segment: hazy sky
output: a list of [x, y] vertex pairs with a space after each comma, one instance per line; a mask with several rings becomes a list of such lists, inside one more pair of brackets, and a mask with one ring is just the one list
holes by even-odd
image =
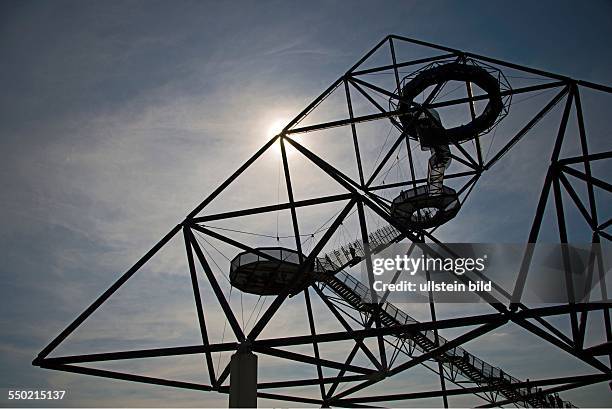
[[[383, 37], [392, 32], [608, 85], [612, 84], [612, 3], [604, 1], [578, 2], [553, 1], [369, 2], [329, 1], [207, 2], [173, 1], [4, 1], [0, 3], [0, 171], [0, 278], [0, 389], [4, 406], [7, 389], [67, 389], [64, 405], [85, 406], [226, 406], [227, 397], [53, 372], [30, 366], [31, 360], [54, 336], [264, 142], [274, 124], [294, 116]], [[133, 280], [116, 295], [120, 302], [97, 314], [62, 354], [199, 343], [184, 257], [178, 241]], [[480, 184], [458, 218], [441, 233], [447, 241], [525, 241], [556, 128], [542, 128], [538, 136], [525, 141]], [[522, 379], [581, 372], [585, 368], [517, 329], [506, 326], [485, 338], [468, 344], [467, 349]], [[278, 154], [271, 152], [241, 186], [214, 205], [219, 209], [278, 202]], [[164, 360], [161, 365], [136, 362], [137, 372], [208, 382], [201, 360]], [[585, 107], [591, 109], [588, 125], [593, 134], [594, 151], [607, 149], [609, 105], [600, 95], [585, 95]], [[306, 333], [304, 306], [294, 299], [283, 312], [297, 318], [274, 323], [267, 335]], [[580, 406], [611, 406], [609, 387], [602, 385], [562, 395]], [[387, 390], [422, 390], [436, 386], [436, 379], [421, 369], [391, 383]], [[353, 153], [338, 140], [324, 142], [321, 136], [312, 146], [341, 164], [351, 163]], [[281, 360], [261, 361], [276, 379], [304, 373], [314, 377], [312, 367], [291, 367]], [[306, 168], [297, 167], [302, 197], [321, 193], [322, 185]], [[303, 232], [310, 232], [332, 213], [303, 214]], [[209, 317], [214, 337], [227, 339], [221, 316], [212, 309]], [[276, 217], [244, 222], [274, 235]], [[372, 127], [365, 151], [374, 154], [384, 136]], [[320, 330], [336, 328], [319, 304]], [[575, 213], [567, 221], [581, 241], [578, 218]], [[603, 201], [602, 218], [612, 215], [610, 201]], [[417, 405], [441, 405], [440, 399], [418, 401]], [[469, 398], [458, 398], [453, 405], [473, 405]], [[232, 306], [240, 305], [240, 296], [233, 293]], [[248, 317], [254, 301], [244, 300]], [[609, 175], [610, 166], [596, 169]], [[228, 262], [215, 254], [219, 264]]]

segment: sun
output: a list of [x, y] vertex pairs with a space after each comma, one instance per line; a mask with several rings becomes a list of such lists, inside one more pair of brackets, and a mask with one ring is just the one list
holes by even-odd
[[267, 136], [269, 138], [271, 138], [281, 133], [286, 124], [286, 121], [279, 119], [277, 119], [270, 125], [268, 129]]
[[[266, 139], [268, 140], [281, 133], [284, 128], [288, 122], [282, 119], [278, 119], [273, 121], [268, 128], [266, 135]], [[273, 146], [274, 151], [279, 155], [281, 154], [280, 142], [278, 139]]]

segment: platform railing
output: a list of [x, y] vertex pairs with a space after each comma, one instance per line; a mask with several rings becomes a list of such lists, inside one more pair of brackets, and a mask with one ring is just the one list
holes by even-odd
[[[358, 239], [329, 252], [323, 256], [318, 258], [319, 262], [326, 267], [323, 271], [334, 271], [338, 270], [343, 266], [347, 265], [353, 262], [358, 262], [366, 256], [365, 247], [362, 240]], [[368, 234], [369, 247], [372, 253], [376, 253], [387, 247], [401, 237], [402, 233], [390, 225], [387, 225]]]

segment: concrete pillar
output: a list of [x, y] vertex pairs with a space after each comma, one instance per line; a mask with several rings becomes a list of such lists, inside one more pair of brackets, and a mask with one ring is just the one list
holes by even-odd
[[229, 408], [253, 408], [257, 407], [257, 356], [249, 351], [239, 351], [232, 355], [230, 365]]

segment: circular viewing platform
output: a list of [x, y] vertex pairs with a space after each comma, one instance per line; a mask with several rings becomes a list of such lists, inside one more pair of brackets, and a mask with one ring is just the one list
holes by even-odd
[[456, 216], [460, 209], [461, 205], [458, 199], [458, 196], [454, 189], [443, 185], [441, 194], [431, 195], [427, 185], [423, 185], [406, 191], [402, 191], [399, 196], [394, 199], [391, 206], [391, 217], [398, 221], [403, 225], [413, 229], [426, 229], [439, 226], [447, 222]]
[[[244, 292], [264, 296], [277, 295], [290, 286], [295, 286], [295, 292], [302, 290], [303, 286], [297, 283], [301, 281], [305, 284], [313, 268], [306, 268], [302, 273], [298, 274], [300, 266], [300, 255], [296, 250], [278, 247], [255, 248], [256, 252], [246, 251], [239, 254], [230, 262], [230, 281], [233, 286]], [[302, 259], [306, 259], [306, 255], [302, 255]]]

